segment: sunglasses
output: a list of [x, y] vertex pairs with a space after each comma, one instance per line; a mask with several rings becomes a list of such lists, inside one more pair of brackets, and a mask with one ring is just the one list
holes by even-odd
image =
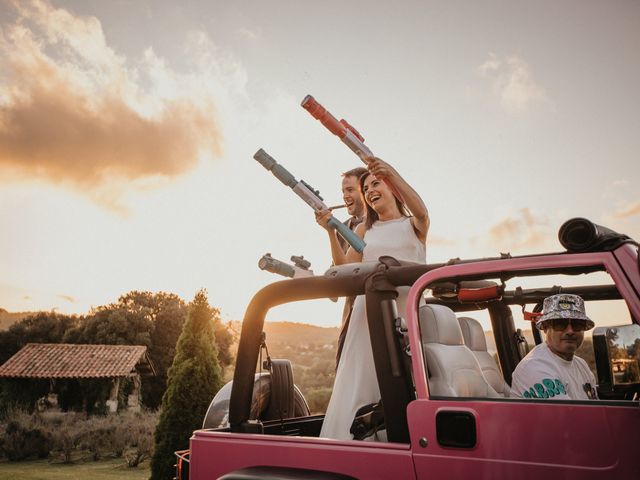
[[570, 323], [574, 332], [582, 332], [588, 329], [587, 320], [577, 319], [561, 318], [563, 319], [553, 319], [549, 321], [551, 328], [555, 331], [565, 331]]

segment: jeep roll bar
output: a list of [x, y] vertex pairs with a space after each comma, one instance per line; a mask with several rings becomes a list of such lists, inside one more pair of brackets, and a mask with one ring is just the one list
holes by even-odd
[[270, 308], [289, 302], [322, 298], [361, 295], [365, 293], [372, 345], [376, 353], [374, 357], [385, 415], [388, 440], [408, 442], [408, 429], [404, 412], [408, 403], [415, 395], [408, 375], [398, 367], [402, 362], [402, 353], [395, 344], [396, 339], [388, 337], [395, 331], [396, 312], [394, 300], [397, 296], [396, 286], [410, 286], [424, 273], [439, 268], [445, 264], [419, 265], [400, 262], [390, 257], [381, 257], [379, 262], [350, 264], [333, 267], [322, 276], [279, 281], [266, 286], [254, 295], [245, 313], [240, 338], [229, 408], [229, 423], [232, 432], [259, 433], [263, 431], [260, 421], [250, 421], [250, 406], [253, 389], [253, 377], [257, 365], [262, 332], [266, 315]]

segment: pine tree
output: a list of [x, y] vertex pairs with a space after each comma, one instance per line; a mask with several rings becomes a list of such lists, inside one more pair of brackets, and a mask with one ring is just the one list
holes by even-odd
[[222, 385], [221, 370], [218, 362], [214, 331], [214, 323], [219, 316], [219, 310], [209, 307], [206, 291], [201, 290], [195, 296], [189, 307], [189, 315], [177, 343], [176, 352], [172, 365], [168, 372], [167, 388], [163, 397], [160, 418], [155, 431], [155, 449], [151, 464], [151, 480], [166, 480], [174, 477], [175, 451], [188, 448], [190, 436], [195, 429], [200, 428], [210, 401]]

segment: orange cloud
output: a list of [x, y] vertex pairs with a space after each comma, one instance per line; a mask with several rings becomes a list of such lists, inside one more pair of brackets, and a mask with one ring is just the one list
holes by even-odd
[[[14, 4], [18, 17], [15, 22], [0, 32], [0, 105], [0, 168], [25, 175], [62, 183], [90, 193], [96, 187], [103, 187], [111, 181], [133, 181], [153, 177], [175, 177], [194, 167], [201, 151], [221, 154], [222, 135], [214, 117], [213, 101], [205, 95], [198, 96], [186, 87], [180, 89], [180, 79], [149, 51], [145, 55], [145, 61], [134, 68], [127, 67], [127, 61], [107, 46], [99, 21], [94, 18], [79, 18], [62, 9], [55, 9], [46, 1], [33, 1], [27, 4]], [[148, 88], [141, 88], [141, 76]]]
[[492, 244], [498, 246], [499, 249], [528, 249], [541, 247], [549, 240], [549, 236], [546, 219], [535, 218], [528, 208], [524, 208], [519, 211], [519, 215], [515, 216], [510, 215], [491, 227], [488, 233]]
[[614, 217], [621, 219], [623, 219], [640, 215], [640, 202], [636, 202], [630, 204], [614, 213]]
[[451, 246], [456, 246], [458, 243], [454, 240], [447, 238], [443, 236], [435, 235], [428, 235], [428, 244], [431, 246], [440, 246], [444, 247]]

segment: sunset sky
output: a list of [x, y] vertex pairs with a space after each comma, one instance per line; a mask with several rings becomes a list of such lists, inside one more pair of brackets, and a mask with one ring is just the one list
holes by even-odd
[[[267, 252], [280, 259], [303, 254], [319, 274], [331, 264], [328, 243], [311, 210], [251, 158], [262, 147], [292, 172], [320, 190], [329, 205], [341, 203], [340, 173], [361, 164], [353, 154], [298, 105], [310, 93], [340, 118], [344, 117], [363, 134], [371, 150], [390, 163], [418, 190], [430, 210], [431, 222], [427, 252], [429, 262], [494, 255], [560, 251], [556, 231], [565, 220], [581, 215], [640, 240], [640, 1], [623, 1], [320, 1], [18, 1], [0, 0], [0, 307], [13, 311], [51, 310], [82, 314], [133, 289], [174, 292], [189, 302], [200, 287], [208, 290], [210, 303], [221, 309], [224, 320], [241, 319], [252, 294], [278, 277], [257, 268], [258, 259]], [[279, 308], [274, 319], [338, 325], [342, 305], [319, 300], [309, 308]]]

